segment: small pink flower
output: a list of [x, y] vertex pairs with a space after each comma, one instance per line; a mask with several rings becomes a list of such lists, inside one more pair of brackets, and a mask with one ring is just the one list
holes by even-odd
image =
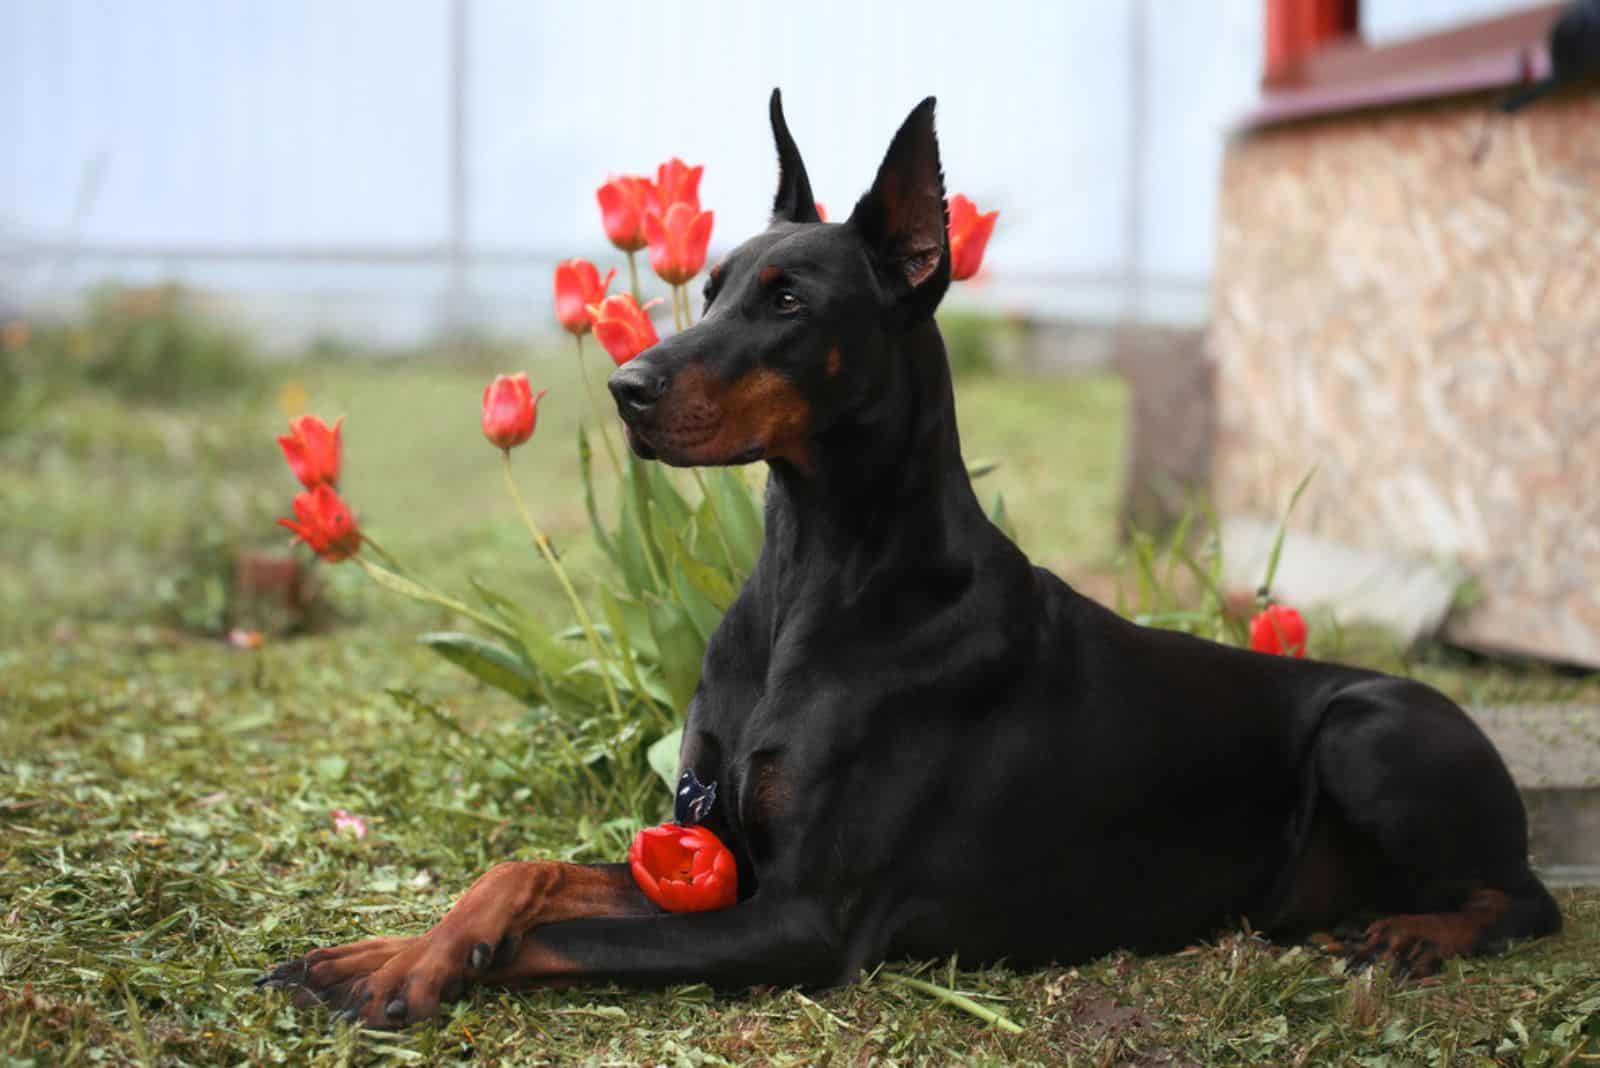
[[355, 815], [344, 809], [333, 809], [330, 814], [336, 834], [347, 834], [358, 840], [366, 838], [368, 830], [366, 822], [360, 817]]
[[241, 628], [233, 628], [228, 632], [227, 641], [233, 647], [243, 649], [260, 649], [264, 643], [264, 636], [261, 631]]

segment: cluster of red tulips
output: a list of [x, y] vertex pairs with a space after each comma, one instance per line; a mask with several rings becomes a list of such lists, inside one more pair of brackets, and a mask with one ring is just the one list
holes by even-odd
[[294, 519], [280, 518], [277, 522], [295, 533], [324, 560], [336, 562], [352, 557], [361, 547], [362, 536], [351, 511], [336, 492], [342, 460], [341, 418], [331, 427], [315, 415], [303, 415], [291, 421], [289, 434], [277, 438], [291, 471], [305, 489], [293, 501]]
[[[691, 314], [686, 285], [704, 268], [715, 214], [701, 208], [698, 189], [704, 166], [689, 166], [676, 156], [658, 167], [654, 178], [642, 175], [613, 175], [596, 191], [604, 229], [612, 245], [628, 255], [631, 293], [607, 295], [617, 269], [601, 275], [596, 265], [579, 257], [560, 263], [555, 270], [554, 288], [557, 317], [563, 328], [580, 339], [592, 329], [597, 340], [619, 366], [660, 340], [647, 312], [659, 301], [640, 304], [635, 253], [648, 248], [651, 270], [672, 289], [674, 319], [680, 327], [688, 324]], [[970, 199], [958, 193], [949, 200], [949, 238], [954, 281], [972, 278], [979, 269], [999, 212], [980, 213]], [[818, 215], [826, 221], [826, 210], [818, 203]]]

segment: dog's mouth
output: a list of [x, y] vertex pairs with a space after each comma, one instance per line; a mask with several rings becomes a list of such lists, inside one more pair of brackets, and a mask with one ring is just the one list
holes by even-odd
[[692, 364], [672, 381], [653, 406], [619, 404], [629, 445], [639, 457], [681, 467], [739, 465], [778, 456], [803, 469], [809, 469], [809, 404], [794, 385], [768, 369], [751, 370], [728, 384], [714, 378], [702, 367]]
[[642, 459], [653, 460], [680, 467], [734, 465], [749, 463], [763, 458], [765, 452], [758, 443], [726, 455], [720, 455], [715, 447], [723, 429], [721, 419], [702, 422], [698, 420], [687, 423], [674, 422], [665, 426], [644, 427], [633, 423], [625, 423], [628, 446]]

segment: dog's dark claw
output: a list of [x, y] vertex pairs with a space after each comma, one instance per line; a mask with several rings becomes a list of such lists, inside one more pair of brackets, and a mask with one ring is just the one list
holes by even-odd
[[407, 1007], [404, 997], [395, 997], [385, 1006], [385, 1014], [390, 1020], [398, 1022], [403, 1021], [406, 1015]]
[[254, 985], [258, 988], [280, 989], [303, 984], [307, 976], [308, 967], [303, 958], [298, 960], [281, 963], [263, 973], [254, 980]]
[[372, 992], [367, 991], [352, 1005], [333, 1014], [332, 1018], [335, 1023], [342, 1021], [359, 1025], [361, 1012], [372, 997]]
[[470, 955], [470, 965], [473, 970], [481, 972], [488, 968], [494, 956], [494, 949], [486, 942], [479, 942], [473, 948]]

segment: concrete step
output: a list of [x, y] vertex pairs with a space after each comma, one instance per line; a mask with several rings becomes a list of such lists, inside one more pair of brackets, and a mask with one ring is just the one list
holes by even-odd
[[1468, 708], [1471, 714], [1495, 743], [1523, 794], [1529, 814], [1531, 849], [1535, 864], [1549, 882], [1560, 885], [1600, 885], [1600, 704], [1527, 704]]

